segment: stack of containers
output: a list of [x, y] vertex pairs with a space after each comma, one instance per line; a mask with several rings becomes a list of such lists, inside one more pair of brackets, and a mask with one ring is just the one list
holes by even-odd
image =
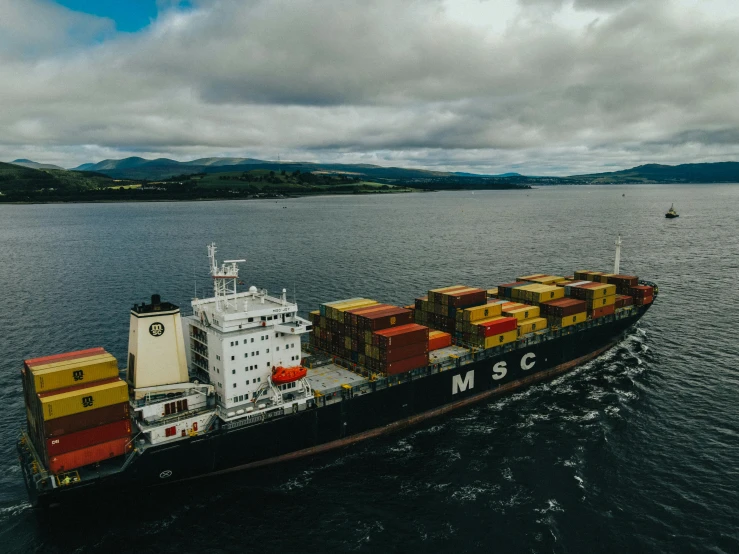
[[484, 305], [487, 301], [487, 290], [461, 285], [429, 290], [428, 297], [416, 299], [416, 322], [454, 335], [457, 331], [456, 322], [456, 315], [458, 310], [474, 306]]
[[372, 355], [366, 364], [371, 371], [379, 371], [388, 375], [393, 375], [405, 372], [428, 365], [429, 341], [429, 328], [414, 323], [402, 326], [380, 330], [373, 333], [373, 340]]
[[585, 300], [587, 304], [588, 314], [594, 319], [613, 314], [615, 310], [616, 290], [615, 285], [593, 282], [585, 284], [575, 284], [565, 288], [570, 288], [570, 296], [581, 300]]
[[457, 339], [459, 343], [482, 348], [489, 348], [512, 342], [517, 338], [515, 318], [503, 316], [502, 308], [510, 303], [503, 300], [491, 299], [485, 304], [458, 310], [456, 318]]
[[653, 287], [645, 285], [637, 285], [630, 288], [630, 296], [632, 296], [634, 304], [638, 306], [643, 306], [652, 303], [653, 299]]
[[539, 306], [532, 306], [524, 304], [511, 303], [503, 308], [503, 314], [516, 319], [517, 331], [517, 337], [519, 337], [546, 329], [548, 325], [547, 320], [540, 315], [541, 311]]
[[545, 316], [550, 326], [562, 328], [586, 321], [587, 317], [587, 305], [586, 301], [572, 298], [564, 298], [560, 299], [547, 301], [540, 304], [541, 314]]
[[128, 385], [118, 377], [118, 368], [116, 359], [100, 347], [69, 353], [25, 360], [22, 374], [27, 413], [29, 434], [36, 449], [51, 473], [56, 474], [122, 455], [130, 450], [131, 423], [129, 418]]
[[350, 299], [321, 304], [318, 311], [311, 312], [311, 321], [313, 325], [313, 331], [309, 340], [311, 345], [333, 355], [343, 355], [346, 344], [345, 337], [350, 336], [350, 351], [351, 349], [351, 329], [345, 315], [348, 310], [365, 307], [380, 306], [377, 301], [364, 298], [353, 298]]
[[322, 304], [317, 312], [310, 313], [313, 328], [310, 340], [312, 346], [327, 353], [355, 363], [370, 370], [392, 374], [399, 373], [427, 365], [428, 359], [429, 340], [427, 327], [413, 323], [413, 310], [386, 304], [380, 304], [373, 300], [360, 298]]

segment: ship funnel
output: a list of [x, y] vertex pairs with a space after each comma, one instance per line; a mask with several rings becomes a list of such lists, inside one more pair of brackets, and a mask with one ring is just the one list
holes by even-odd
[[160, 295], [154, 294], [151, 298], [151, 304], [135, 305], [131, 312], [130, 319], [127, 379], [134, 388], [139, 388], [188, 382], [188, 376], [183, 331], [179, 307], [168, 302], [162, 302]]

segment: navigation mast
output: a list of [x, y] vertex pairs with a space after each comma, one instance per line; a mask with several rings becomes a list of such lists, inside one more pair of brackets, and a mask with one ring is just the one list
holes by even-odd
[[620, 253], [622, 242], [619, 234], [617, 240], [615, 243], [616, 249], [614, 265], [614, 269], [613, 273], [617, 275], [619, 274], [620, 258]]
[[211, 243], [208, 247], [208, 254], [210, 262], [210, 272], [213, 279], [214, 290], [214, 294], [216, 302], [216, 310], [220, 312], [230, 307], [235, 307], [236, 303], [235, 300], [237, 292], [237, 288], [239, 269], [237, 264], [246, 261], [245, 259], [231, 260], [224, 260], [219, 268], [216, 258], [216, 253], [217, 249], [215, 243]]

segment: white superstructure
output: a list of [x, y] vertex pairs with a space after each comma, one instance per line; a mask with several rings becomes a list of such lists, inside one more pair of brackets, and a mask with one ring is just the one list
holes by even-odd
[[210, 382], [214, 387], [220, 416], [224, 419], [231, 419], [275, 406], [296, 410], [298, 405], [313, 397], [312, 391], [303, 378], [290, 383], [277, 385], [271, 381], [274, 367], [296, 367], [301, 365], [301, 335], [311, 331], [311, 324], [299, 316], [297, 304], [288, 301], [284, 288], [280, 297], [270, 296], [266, 290], [260, 290], [253, 286], [242, 292], [238, 292], [239, 276], [238, 264], [245, 260], [227, 260], [219, 266], [216, 260], [216, 245], [211, 243], [208, 248], [211, 276], [214, 283], [214, 297], [192, 300], [193, 314], [184, 318], [184, 331], [188, 345], [187, 352], [188, 364], [192, 371]]

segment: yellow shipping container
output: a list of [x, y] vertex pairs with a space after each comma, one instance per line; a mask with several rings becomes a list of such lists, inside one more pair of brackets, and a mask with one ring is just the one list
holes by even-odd
[[100, 385], [93, 385], [72, 391], [53, 394], [39, 398], [42, 416], [45, 421], [128, 401], [128, 385], [122, 379], [114, 382]]
[[616, 293], [616, 286], [609, 284], [601, 284], [594, 287], [585, 289], [586, 291], [586, 298], [589, 300], [615, 295]]
[[562, 328], [566, 327], [586, 321], [587, 317], [587, 312], [580, 312], [582, 313], [575, 314], [562, 318], [550, 318], [550, 325], [555, 326]]
[[69, 360], [76, 363], [65, 364], [47, 369], [38, 369], [38, 367], [49, 367], [47, 366], [40, 366], [31, 369], [35, 393], [45, 392], [68, 387], [117, 377], [119, 373], [117, 360], [110, 354], [88, 358]]
[[596, 280], [597, 281], [601, 283], [608, 283], [608, 277], [614, 276], [616, 274], [610, 273], [606, 273], [599, 275]]
[[462, 321], [475, 322], [483, 319], [501, 315], [502, 311], [502, 304], [487, 304], [485, 305], [468, 308], [461, 310], [462, 314]]
[[536, 317], [520, 321], [518, 324], [518, 336], [520, 336], [532, 333], [536, 331], [540, 331], [547, 328], [548, 324], [546, 318]]
[[503, 310], [503, 314], [508, 317], [514, 317], [520, 321], [533, 318], [538, 318], [540, 315], [540, 308], [537, 306], [524, 306], [510, 309]]
[[538, 273], [540, 274], [535, 274], [523, 276], [516, 277], [516, 281], [532, 281], [537, 278], [546, 276], [546, 274], [542, 274]]
[[486, 338], [484, 345], [486, 349], [507, 344], [516, 341], [518, 334], [518, 330], [515, 330], [496, 335], [491, 336]]
[[73, 366], [88, 362], [93, 362], [105, 360], [114, 359], [112, 355], [106, 352], [102, 353], [78, 358], [55, 360], [45, 364], [35, 364], [30, 368], [32, 373], [54, 369], [59, 369]]
[[615, 303], [616, 296], [613, 295], [587, 300], [588, 309], [592, 310], [593, 309], [611, 305]]
[[512, 298], [522, 300], [527, 300], [527, 293], [538, 288], [542, 286], [541, 284], [531, 283], [533, 284], [517, 287], [512, 289]]
[[544, 276], [532, 278], [531, 281], [542, 284], [548, 285], [552, 285], [558, 282], [565, 280], [564, 277], [548, 275], [544, 275]]
[[564, 288], [553, 285], [549, 285], [545, 288], [534, 291], [531, 291], [531, 301], [535, 303], [539, 303], [551, 300], [564, 298], [565, 294]]
[[497, 297], [498, 293], [498, 287], [495, 287], [487, 290], [487, 294], [488, 298], [492, 298]]

